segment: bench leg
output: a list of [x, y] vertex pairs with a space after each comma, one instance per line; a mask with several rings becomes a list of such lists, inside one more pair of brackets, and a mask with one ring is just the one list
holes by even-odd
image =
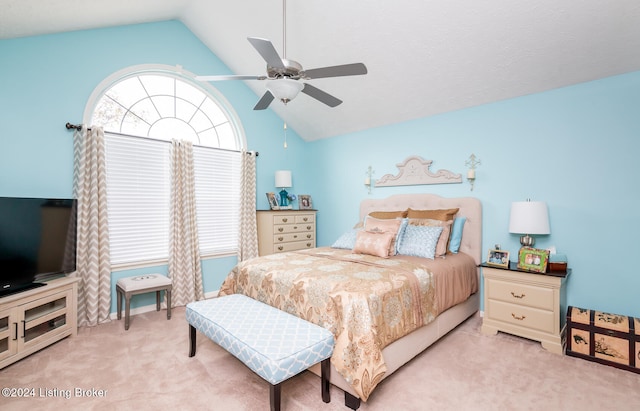
[[156, 311], [160, 311], [161, 297], [161, 293], [159, 289], [157, 292], [156, 290]]
[[196, 330], [194, 326], [190, 325], [189, 326], [189, 338], [190, 346], [189, 357], [193, 357], [195, 355], [196, 351]]
[[281, 384], [283, 383], [279, 383], [275, 385], [270, 384], [270, 407], [271, 411], [280, 411], [281, 397]]
[[360, 407], [361, 403], [361, 399], [357, 397], [356, 397], [349, 393], [345, 391], [345, 406], [353, 410], [356, 410]]
[[167, 318], [168, 320], [171, 319], [171, 289], [170, 287], [167, 291], [166, 289], [167, 301]]
[[131, 294], [127, 292], [125, 294], [125, 330], [129, 330], [130, 320], [130, 304]]
[[117, 290], [117, 319], [119, 320], [121, 319], [122, 301], [123, 296], [121, 291], [118, 288]]
[[330, 359], [326, 359], [321, 362], [321, 393], [323, 402], [328, 403], [331, 401], [330, 394]]

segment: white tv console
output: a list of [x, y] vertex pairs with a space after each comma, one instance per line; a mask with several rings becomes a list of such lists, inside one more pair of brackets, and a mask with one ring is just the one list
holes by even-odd
[[63, 277], [46, 282], [44, 286], [13, 294], [0, 298], [0, 369], [5, 367], [27, 356], [68, 336], [77, 336], [77, 278]]

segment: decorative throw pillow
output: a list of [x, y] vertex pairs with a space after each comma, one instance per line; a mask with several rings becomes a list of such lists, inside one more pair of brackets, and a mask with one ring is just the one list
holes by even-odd
[[461, 243], [463, 228], [466, 221], [466, 217], [458, 217], [454, 220], [451, 232], [451, 237], [449, 245], [449, 251], [452, 253], [458, 253]]
[[399, 254], [403, 255], [420, 257], [434, 259], [437, 242], [442, 231], [442, 227], [422, 226], [416, 226], [408, 225], [400, 242], [399, 249]]
[[443, 229], [438, 240], [436, 247], [435, 253], [435, 257], [440, 257], [445, 255], [447, 251], [450, 239], [451, 229], [454, 220], [447, 220], [447, 221], [432, 219], [409, 219], [409, 225], [422, 226], [442, 227]]
[[388, 258], [392, 241], [394, 240], [395, 234], [389, 232], [375, 231], [377, 232], [361, 231], [357, 233], [355, 244], [353, 248], [353, 252], [359, 254], [365, 254], [372, 255], [384, 258]]
[[406, 209], [405, 211], [378, 211], [370, 212], [368, 215], [374, 218], [381, 219], [388, 219], [405, 218], [407, 213]]
[[373, 217], [367, 216], [364, 223], [364, 230], [374, 232], [385, 232], [392, 233], [394, 238], [392, 243], [390, 244], [389, 255], [396, 255], [396, 244], [399, 238], [402, 233], [400, 228], [407, 224], [403, 219], [377, 219]]
[[410, 208], [407, 211], [407, 218], [433, 219], [440, 220], [453, 220], [455, 215], [459, 210], [459, 208], [449, 209], [423, 210], [414, 210]]
[[356, 237], [358, 232], [363, 231], [360, 229], [352, 229], [343, 234], [333, 243], [332, 248], [347, 249], [353, 249], [356, 241]]

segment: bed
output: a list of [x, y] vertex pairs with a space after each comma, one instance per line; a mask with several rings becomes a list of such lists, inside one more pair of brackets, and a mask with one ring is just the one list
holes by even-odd
[[[331, 383], [345, 391], [345, 405], [356, 410], [362, 400], [366, 401], [380, 382], [477, 311], [479, 307], [479, 267], [481, 260], [481, 225], [482, 213], [480, 201], [474, 198], [445, 198], [430, 194], [406, 194], [362, 201], [360, 208], [360, 222], [367, 216], [383, 214], [387, 211], [420, 210], [457, 210], [456, 218], [465, 217], [458, 253], [447, 253], [432, 259], [400, 254], [383, 258], [356, 249], [325, 247], [269, 255], [241, 262], [230, 272], [220, 289], [220, 295], [242, 293], [329, 329], [335, 334], [336, 344], [332, 358]], [[311, 371], [320, 376], [320, 367], [311, 367]], [[404, 218], [404, 224], [416, 220]]]

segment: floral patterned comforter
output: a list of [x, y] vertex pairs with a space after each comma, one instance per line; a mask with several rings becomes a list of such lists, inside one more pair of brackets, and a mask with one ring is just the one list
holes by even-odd
[[245, 261], [237, 265], [224, 281], [219, 295], [241, 293], [331, 330], [335, 337], [335, 347], [331, 361], [337, 370], [365, 402], [387, 370], [381, 350], [391, 343], [433, 320], [438, 315], [438, 302], [436, 296], [433, 274], [424, 266], [415, 261], [398, 258], [384, 259], [368, 255], [354, 254], [349, 250], [321, 248], [269, 255]]

